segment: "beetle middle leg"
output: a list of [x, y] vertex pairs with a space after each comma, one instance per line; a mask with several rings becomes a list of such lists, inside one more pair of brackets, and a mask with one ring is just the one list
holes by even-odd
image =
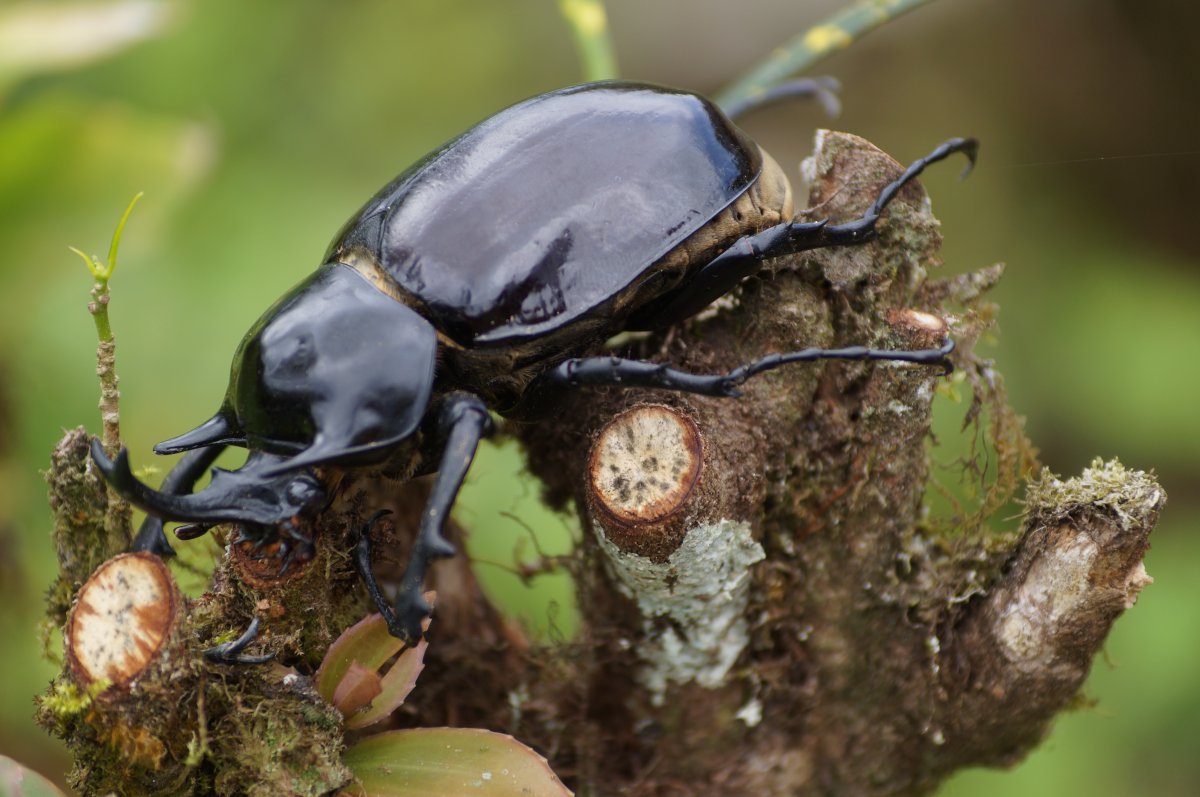
[[480, 442], [492, 429], [492, 422], [486, 406], [478, 397], [463, 392], [448, 396], [439, 416], [439, 431], [446, 441], [435, 482], [421, 517], [419, 531], [410, 553], [408, 564], [402, 578], [394, 606], [389, 604], [371, 569], [370, 526], [383, 515], [376, 512], [361, 534], [356, 550], [356, 564], [372, 599], [385, 619], [390, 633], [410, 645], [414, 645], [422, 636], [421, 622], [431, 614], [431, 607], [423, 595], [423, 586], [428, 567], [434, 560], [455, 555], [455, 547], [443, 534], [446, 521]]
[[953, 341], [948, 341], [941, 348], [920, 350], [883, 350], [854, 346], [832, 349], [813, 348], [768, 355], [724, 374], [697, 374], [674, 369], [662, 364], [607, 356], [567, 360], [546, 375], [546, 379], [553, 383], [570, 386], [597, 385], [662, 389], [714, 397], [736, 397], [741, 395], [740, 386], [752, 377], [788, 364], [828, 359], [897, 361], [940, 366], [948, 373], [952, 369], [948, 358], [954, 347]]
[[912, 163], [901, 176], [883, 188], [871, 207], [858, 219], [834, 226], [827, 220], [812, 222], [785, 222], [741, 238], [690, 277], [682, 289], [635, 314], [628, 328], [658, 328], [679, 322], [701, 311], [712, 302], [730, 291], [744, 279], [758, 272], [765, 260], [818, 248], [866, 243], [877, 236], [876, 225], [883, 211], [907, 184], [916, 178], [928, 166], [961, 152], [969, 159], [968, 172], [977, 158], [978, 144], [974, 139], [956, 138], [942, 143], [929, 154]]

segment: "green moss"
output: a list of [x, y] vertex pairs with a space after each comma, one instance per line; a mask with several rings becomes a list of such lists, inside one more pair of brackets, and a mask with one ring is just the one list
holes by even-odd
[[1162, 490], [1151, 474], [1128, 469], [1116, 459], [1106, 462], [1097, 457], [1080, 475], [1064, 481], [1047, 469], [1043, 469], [1039, 476], [1026, 487], [1026, 512], [1056, 519], [1065, 517], [1085, 506], [1106, 508], [1116, 516], [1125, 528], [1141, 527], [1149, 524], [1152, 513], [1157, 512], [1162, 500]]
[[213, 730], [213, 755], [219, 762], [214, 786], [217, 794], [240, 795], [322, 795], [350, 782], [351, 775], [341, 762], [342, 737], [340, 715], [305, 684], [285, 685], [285, 676], [276, 671], [265, 675], [258, 684], [261, 694], [254, 703], [245, 702], [245, 695], [225, 690], [224, 697], [232, 702]]
[[47, 592], [47, 617], [54, 626], [62, 626], [77, 590], [101, 563], [128, 549], [132, 536], [128, 525], [114, 534], [107, 530], [106, 521], [109, 508], [109, 493], [98, 475], [90, 465], [89, 449], [91, 437], [81, 426], [66, 433], [52, 452], [51, 465], [45, 476], [50, 488], [50, 501], [54, 522], [52, 538], [59, 563], [60, 575]]

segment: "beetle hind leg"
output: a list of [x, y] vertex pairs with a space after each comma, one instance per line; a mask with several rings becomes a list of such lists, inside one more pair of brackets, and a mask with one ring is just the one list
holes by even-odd
[[901, 176], [883, 188], [871, 206], [860, 218], [843, 224], [832, 225], [826, 220], [811, 222], [784, 222], [738, 239], [724, 251], [694, 272], [682, 287], [634, 313], [626, 327], [630, 329], [648, 329], [663, 328], [691, 317], [759, 271], [766, 260], [823, 247], [863, 244], [877, 236], [876, 226], [884, 210], [907, 184], [921, 174], [926, 167], [958, 153], [964, 154], [969, 162], [964, 177], [976, 160], [979, 145], [974, 139], [956, 138], [942, 143], [929, 154], [911, 164]]
[[921, 174], [926, 167], [961, 152], [969, 161], [960, 177], [965, 177], [975, 165], [978, 155], [979, 145], [977, 140], [970, 138], [953, 138], [942, 143], [929, 154], [911, 163], [901, 176], [883, 188], [873, 204], [859, 219], [844, 224], [823, 226], [817, 236], [820, 241], [814, 248], [823, 246], [858, 243], [873, 239], [876, 234], [876, 225], [882, 212], [896, 197], [903, 188]]
[[725, 106], [723, 110], [730, 119], [735, 120], [751, 112], [786, 99], [803, 98], [814, 98], [818, 100], [827, 114], [831, 117], [840, 116], [841, 106], [837, 95], [841, 88], [839, 81], [832, 77], [818, 77], [816, 78], [799, 78], [778, 83], [738, 102]]

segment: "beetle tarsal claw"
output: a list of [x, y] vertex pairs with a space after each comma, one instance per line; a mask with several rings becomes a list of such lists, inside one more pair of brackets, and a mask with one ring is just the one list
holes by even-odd
[[394, 613], [388, 620], [389, 632], [409, 646], [414, 646], [422, 637], [422, 622], [432, 616], [432, 605], [425, 599], [421, 586], [414, 589], [405, 589], [398, 595]]
[[203, 651], [203, 655], [206, 660], [213, 663], [230, 665], [245, 664], [261, 664], [270, 661], [275, 657], [273, 653], [253, 656], [241, 655], [242, 651], [256, 639], [260, 628], [260, 620], [256, 615], [251, 622], [248, 628], [235, 640], [217, 645]]

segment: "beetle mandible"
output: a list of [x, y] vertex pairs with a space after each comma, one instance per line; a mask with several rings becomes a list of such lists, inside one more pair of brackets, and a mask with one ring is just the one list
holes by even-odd
[[[515, 412], [550, 386], [623, 385], [732, 397], [749, 377], [787, 363], [830, 358], [895, 360], [945, 366], [953, 343], [931, 350], [811, 349], [768, 356], [726, 374], [691, 374], [653, 363], [582, 354], [618, 332], [662, 327], [686, 319], [760, 269], [765, 260], [802, 250], [868, 242], [886, 205], [928, 165], [961, 151], [973, 164], [978, 147], [974, 139], [950, 139], [910, 166], [859, 219], [843, 224], [793, 221], [792, 189], [780, 167], [712, 102], [690, 92], [631, 82], [601, 82], [552, 91], [501, 111], [424, 158], [379, 191], [337, 234], [318, 270], [284, 295], [251, 328], [235, 353], [227, 395], [215, 415], [197, 428], [154, 447], [158, 454], [188, 452], [157, 491], [134, 478], [124, 449], [111, 461], [96, 442], [92, 455], [112, 487], [151, 514], [132, 547], [171, 556], [161, 521], [181, 521], [180, 539], [196, 536], [217, 523], [236, 523], [244, 540], [279, 546], [282, 569], [313, 554], [308, 521], [328, 501], [324, 470], [378, 463], [416, 447], [419, 436], [435, 441], [436, 477], [394, 605], [386, 598], [372, 574], [369, 535], [363, 530], [355, 557], [361, 576], [393, 635], [413, 644], [430, 609], [421, 594], [428, 563], [455, 553], [442, 529], [478, 445], [491, 428], [489, 408], [503, 415]], [[191, 495], [192, 485], [227, 444], [249, 448], [247, 463], [236, 471], [216, 469], [210, 486]], [[214, 651], [212, 658], [234, 661], [243, 643]]]

